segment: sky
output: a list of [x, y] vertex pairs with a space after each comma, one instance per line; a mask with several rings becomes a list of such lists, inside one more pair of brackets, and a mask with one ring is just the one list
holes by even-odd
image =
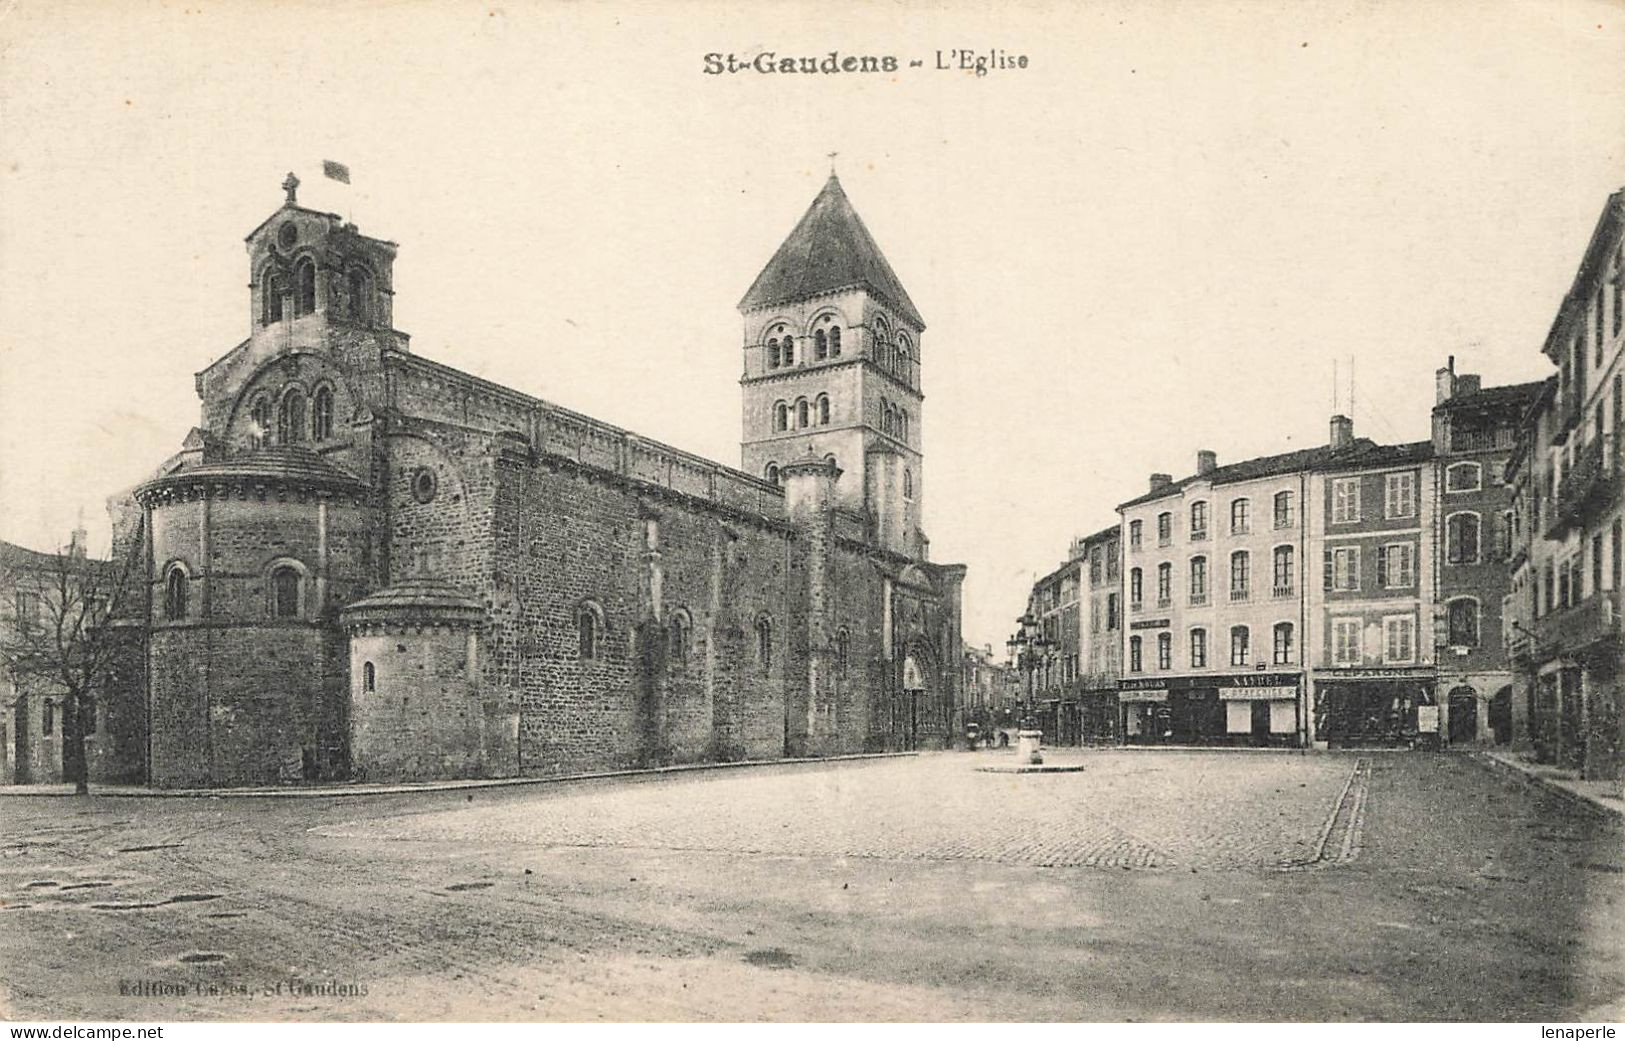
[[[82, 509], [95, 547], [108, 543], [105, 498], [149, 476], [200, 419], [192, 375], [248, 333], [246, 235], [282, 202], [281, 178], [298, 172], [301, 203], [346, 214], [366, 233], [397, 242], [395, 322], [417, 353], [731, 465], [739, 463], [742, 324], [735, 305], [835, 166], [847, 192], [920, 310], [927, 527], [934, 560], [968, 564], [964, 628], [970, 642], [1003, 645], [1034, 577], [1061, 564], [1071, 537], [1105, 528], [1154, 471], [1189, 474], [1200, 447], [1231, 461], [1325, 442], [1334, 392], [1362, 435], [1389, 442], [1426, 438], [1434, 372], [1449, 356], [1491, 385], [1543, 378], [1551, 368], [1538, 352], [1608, 194], [1625, 183], [1625, 5], [1573, 2], [987, 4], [715, 3], [136, 3], [0, 0], [0, 538], [40, 548], [62, 544]], [[704, 55], [825, 55], [897, 56], [897, 73], [706, 75]], [[1027, 60], [1026, 68], [937, 69], [957, 49]], [[350, 187], [321, 179], [321, 159], [349, 164]]]

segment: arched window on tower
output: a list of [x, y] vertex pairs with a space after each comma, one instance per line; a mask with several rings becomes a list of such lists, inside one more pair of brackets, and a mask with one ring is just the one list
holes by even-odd
[[788, 406], [786, 402], [780, 401], [775, 404], [774, 411], [774, 427], [775, 431], [782, 432], [787, 430], [788, 426]]
[[914, 493], [914, 484], [911, 470], [905, 469], [904, 473], [903, 492], [905, 499], [912, 500]]
[[296, 296], [295, 314], [300, 315], [312, 313], [316, 307], [316, 271], [314, 261], [307, 257], [300, 260], [295, 268]]
[[278, 414], [277, 443], [286, 445], [300, 442], [305, 439], [305, 401], [303, 393], [297, 389], [291, 389], [282, 398]]
[[357, 323], [365, 323], [368, 319], [370, 308], [370, 294], [368, 290], [368, 280], [364, 271], [352, 270], [347, 277], [348, 313], [351, 320]]
[[776, 338], [772, 338], [767, 341], [768, 357], [768, 364], [769, 368], [777, 368], [780, 364], [780, 341]]
[[790, 366], [794, 364], [795, 359], [794, 336], [786, 334], [783, 340], [782, 347], [782, 361], [785, 366]]
[[797, 425], [798, 429], [809, 427], [809, 405], [805, 398], [797, 400], [796, 405]]
[[184, 568], [177, 564], [171, 566], [165, 577], [164, 606], [164, 614], [167, 621], [178, 621], [187, 617], [189, 584], [188, 577]]
[[313, 398], [312, 413], [312, 425], [313, 439], [318, 442], [327, 440], [332, 436], [334, 403], [332, 389], [324, 385], [317, 390]]
[[780, 483], [780, 471], [779, 466], [775, 463], [768, 463], [764, 471], [764, 479], [776, 485]]
[[821, 328], [815, 331], [814, 338], [814, 344], [815, 356], [817, 360], [825, 360], [828, 356], [828, 345], [825, 330]]
[[363, 688], [364, 692], [371, 693], [376, 691], [376, 670], [373, 662], [364, 662], [363, 669]]
[[281, 321], [283, 317], [283, 295], [286, 290], [286, 280], [278, 273], [268, 270], [262, 278], [263, 287], [262, 318], [263, 324], [271, 324]]
[[831, 357], [839, 357], [841, 354], [841, 330], [839, 325], [833, 325], [829, 330], [829, 352]]
[[817, 406], [818, 424], [822, 426], [830, 423], [830, 403], [827, 395], [820, 395], [817, 399]]

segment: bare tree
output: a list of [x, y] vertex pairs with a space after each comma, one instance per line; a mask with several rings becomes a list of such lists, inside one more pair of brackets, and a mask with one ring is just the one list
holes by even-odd
[[124, 638], [118, 627], [111, 624], [138, 574], [135, 547], [106, 561], [87, 558], [78, 539], [66, 549], [53, 554], [35, 553], [9, 564], [6, 584], [17, 591], [18, 607], [15, 633], [9, 635], [9, 663], [15, 676], [33, 690], [62, 697], [63, 779], [73, 783], [78, 794], [88, 794], [87, 725], [97, 695], [107, 690]]

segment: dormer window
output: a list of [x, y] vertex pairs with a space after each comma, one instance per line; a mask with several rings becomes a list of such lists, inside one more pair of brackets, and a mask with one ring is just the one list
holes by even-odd
[[302, 315], [313, 313], [316, 308], [316, 271], [314, 261], [307, 257], [300, 260], [295, 269], [296, 299], [295, 314]]

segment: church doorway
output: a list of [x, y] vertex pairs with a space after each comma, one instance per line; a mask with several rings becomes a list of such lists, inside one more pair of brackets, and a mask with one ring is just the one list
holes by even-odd
[[1451, 745], [1471, 743], [1477, 739], [1478, 725], [1478, 698], [1475, 690], [1467, 685], [1453, 689], [1450, 693], [1448, 703], [1448, 735]]
[[893, 701], [893, 747], [902, 751], [913, 751], [918, 749], [921, 724], [921, 710], [929, 689], [926, 670], [913, 652], [904, 658], [902, 673], [902, 689]]

